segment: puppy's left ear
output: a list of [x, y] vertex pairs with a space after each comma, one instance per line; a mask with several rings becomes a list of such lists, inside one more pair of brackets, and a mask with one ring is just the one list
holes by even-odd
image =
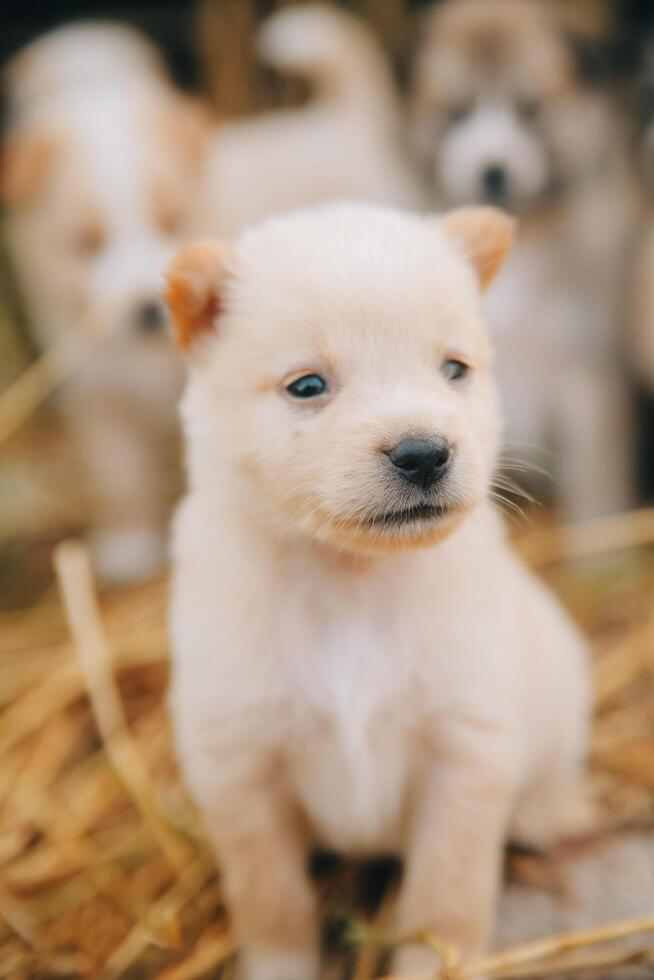
[[174, 259], [167, 272], [164, 298], [171, 312], [176, 343], [184, 350], [190, 350], [198, 338], [212, 331], [222, 310], [221, 295], [225, 281], [231, 270], [231, 248], [222, 242], [200, 242], [185, 245]]
[[515, 220], [501, 210], [492, 207], [478, 206], [470, 206], [451, 211], [442, 218], [442, 227], [448, 237], [460, 247], [475, 269], [481, 289], [487, 288], [495, 278], [511, 246], [514, 237], [516, 224]]

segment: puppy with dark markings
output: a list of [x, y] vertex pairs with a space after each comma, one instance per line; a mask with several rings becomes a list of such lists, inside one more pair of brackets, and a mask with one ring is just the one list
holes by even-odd
[[602, 80], [602, 48], [607, 28], [594, 5], [542, 0], [444, 0], [426, 18], [414, 64], [411, 109], [415, 150], [440, 207], [475, 201], [499, 204], [521, 217], [517, 243], [500, 282], [489, 292], [487, 306], [498, 354], [498, 372], [507, 421], [507, 444], [525, 459], [537, 447], [551, 450], [557, 496], [567, 518], [582, 519], [623, 509], [631, 500], [631, 420], [622, 369], [625, 267], [634, 223], [622, 129]]

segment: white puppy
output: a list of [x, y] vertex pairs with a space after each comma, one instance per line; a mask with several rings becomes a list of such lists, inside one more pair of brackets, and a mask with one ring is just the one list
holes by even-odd
[[[209, 242], [184, 248], [169, 271], [167, 294], [180, 343], [188, 350], [190, 378], [183, 404], [190, 488], [175, 521], [171, 624], [173, 654], [172, 709], [181, 764], [221, 866], [224, 891], [249, 980], [305, 980], [318, 972], [316, 908], [306, 869], [307, 851], [314, 842], [353, 854], [400, 853], [405, 863], [397, 929], [430, 928], [472, 958], [490, 942], [504, 839], [509, 835], [543, 844], [580, 826], [585, 809], [579, 781], [588, 728], [588, 683], [585, 645], [554, 600], [512, 555], [489, 495], [501, 426], [479, 293], [493, 278], [510, 244], [511, 221], [491, 208], [455, 211], [438, 221], [365, 205], [340, 205], [269, 220], [229, 246]], [[433, 953], [416, 946], [401, 950], [394, 969], [407, 972], [433, 963]]]
[[206, 229], [209, 234], [233, 235], [253, 222], [286, 209], [329, 200], [349, 198], [416, 208], [423, 202], [422, 189], [401, 146], [401, 120], [398, 101], [386, 57], [372, 33], [359, 18], [347, 12], [317, 3], [281, 10], [265, 22], [259, 37], [260, 54], [267, 63], [286, 73], [307, 79], [313, 91], [308, 105], [218, 124], [212, 137], [206, 163]]
[[179, 359], [168, 337], [166, 312], [160, 300], [162, 270], [195, 217], [196, 195], [207, 129], [197, 108], [174, 90], [152, 45], [131, 29], [101, 24], [80, 24], [64, 27], [40, 38], [17, 55], [4, 74], [10, 120], [4, 148], [2, 190], [7, 209], [7, 239], [38, 343], [44, 347], [69, 339], [71, 352], [78, 353], [81, 338], [102, 340], [62, 393], [61, 406], [86, 462], [95, 502], [95, 523], [92, 541], [99, 571], [107, 578], [123, 580], [150, 572], [162, 559], [166, 487], [162, 445], [175, 431], [175, 413], [181, 378]]
[[441, 208], [473, 201], [498, 204], [520, 215], [520, 233], [502, 279], [488, 295], [488, 313], [498, 352], [499, 380], [506, 414], [508, 445], [527, 459], [534, 449], [550, 449], [558, 501], [568, 519], [583, 519], [626, 508], [632, 501], [631, 425], [623, 368], [624, 286], [633, 215], [621, 125], [605, 86], [589, 70], [598, 60], [605, 27], [592, 4], [568, 4], [553, 0], [449, 0], [435, 5], [427, 17], [415, 63], [412, 99], [413, 131], [418, 154]]

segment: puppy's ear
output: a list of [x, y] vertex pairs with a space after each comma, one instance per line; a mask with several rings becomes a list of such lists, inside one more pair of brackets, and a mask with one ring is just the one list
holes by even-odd
[[164, 297], [171, 311], [176, 342], [183, 350], [189, 350], [197, 339], [212, 330], [222, 309], [221, 294], [225, 280], [230, 270], [231, 249], [226, 244], [219, 242], [201, 242], [185, 245], [173, 261], [167, 273]]
[[442, 218], [442, 226], [448, 237], [459, 245], [475, 269], [481, 289], [487, 288], [496, 276], [512, 244], [516, 223], [510, 216], [496, 208], [481, 206], [470, 206], [451, 211]]
[[56, 140], [51, 136], [32, 133], [17, 133], [6, 140], [0, 155], [0, 198], [3, 203], [11, 207], [18, 207], [28, 203], [39, 191], [45, 179], [56, 149]]

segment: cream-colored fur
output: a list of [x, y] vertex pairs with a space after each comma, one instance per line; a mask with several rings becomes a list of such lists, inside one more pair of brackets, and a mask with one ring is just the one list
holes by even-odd
[[398, 101], [386, 57], [369, 28], [353, 14], [322, 4], [309, 4], [280, 10], [265, 23], [258, 38], [261, 58], [282, 72], [305, 78], [312, 88], [310, 101], [303, 107], [270, 112], [242, 119], [221, 121], [214, 130], [207, 156], [205, 194], [206, 233], [232, 236], [254, 222], [286, 209], [336, 199], [357, 199], [404, 207], [418, 207], [423, 201], [423, 192], [401, 145], [401, 122]]
[[[397, 929], [431, 928], [471, 957], [485, 949], [491, 938], [503, 843], [509, 833], [542, 844], [579, 828], [587, 817], [580, 781], [588, 726], [588, 678], [585, 645], [556, 602], [513, 556], [488, 496], [501, 428], [479, 288], [494, 276], [509, 245], [510, 221], [492, 209], [455, 212], [443, 219], [417, 217], [364, 205], [341, 205], [273, 219], [241, 237], [232, 248], [209, 243], [184, 248], [168, 274], [168, 296], [180, 340], [188, 351], [189, 379], [183, 405], [190, 487], [175, 520], [171, 623], [173, 665], [171, 703], [180, 762], [216, 853], [247, 980], [306, 980], [318, 973], [316, 908], [306, 869], [307, 849], [316, 842], [352, 854], [400, 853], [406, 867], [397, 910]], [[445, 440], [451, 450], [448, 467], [431, 489], [408, 483], [388, 456], [406, 435]], [[314, 399], [294, 399], [287, 386], [308, 373], [322, 376], [329, 388]], [[398, 954], [393, 968], [406, 973], [434, 963], [432, 953], [410, 946]], [[469, 376], [456, 381], [443, 376], [452, 358], [469, 366]], [[421, 504], [432, 510], [403, 521], [396, 515]]]
[[9, 116], [3, 149], [2, 190], [7, 212], [7, 241], [38, 345], [45, 347], [68, 340], [70, 353], [77, 359], [82, 344], [93, 339], [97, 345], [61, 392], [60, 404], [72, 435], [79, 445], [92, 487], [95, 509], [92, 542], [97, 568], [105, 578], [123, 580], [149, 573], [163, 559], [166, 510], [165, 443], [174, 436], [182, 372], [178, 356], [168, 336], [165, 311], [160, 300], [162, 271], [196, 217], [196, 197], [203, 154], [203, 123], [196, 107], [174, 90], [154, 49], [138, 32], [119, 26], [90, 23], [68, 25], [38, 39], [17, 55], [4, 74]]

